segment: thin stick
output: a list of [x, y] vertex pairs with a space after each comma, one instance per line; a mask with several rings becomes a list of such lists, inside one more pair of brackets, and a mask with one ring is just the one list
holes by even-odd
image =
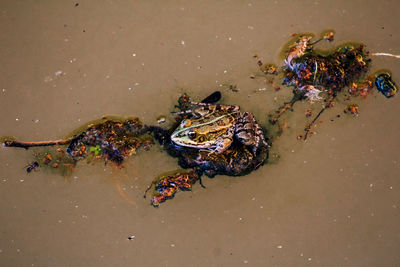
[[143, 196], [143, 198], [146, 198], [146, 195], [148, 191], [152, 188], [153, 184], [155, 184], [154, 180], [150, 185], [150, 187], [149, 185], [145, 192]]
[[296, 93], [295, 92], [291, 100], [291, 101], [284, 103], [284, 106], [279, 108], [279, 111], [275, 112], [278, 114], [276, 116], [271, 119], [270, 118], [270, 123], [274, 125], [278, 120], [288, 109], [290, 110], [297, 101], [301, 100], [304, 96], [303, 92], [298, 94]]
[[310, 45], [314, 45], [321, 41], [325, 39], [326, 38], [321, 38], [311, 43], [308, 44]]
[[310, 132], [311, 128], [324, 111], [331, 106], [332, 101], [335, 99], [336, 95], [333, 95], [330, 100], [326, 103], [315, 117], [311, 122], [305, 129], [305, 132], [304, 141], [306, 140], [309, 132]]
[[400, 55], [396, 55], [388, 53], [383, 53], [377, 52], [379, 53], [371, 53], [372, 56], [386, 56], [398, 58], [400, 59]]
[[27, 149], [31, 147], [46, 146], [63, 145], [68, 144], [73, 140], [71, 139], [63, 139], [65, 140], [46, 141], [31, 142], [11, 141], [5, 141], [4, 144], [5, 147], [18, 147]]

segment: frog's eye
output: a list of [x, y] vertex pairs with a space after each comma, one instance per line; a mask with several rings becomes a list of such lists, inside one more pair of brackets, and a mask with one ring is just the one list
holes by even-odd
[[189, 132], [188, 132], [187, 136], [188, 134], [188, 136], [191, 140], [195, 139], [197, 135], [196, 132], [191, 131]]

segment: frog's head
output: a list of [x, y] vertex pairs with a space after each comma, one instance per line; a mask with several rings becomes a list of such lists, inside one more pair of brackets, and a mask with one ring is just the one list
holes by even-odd
[[[180, 124], [171, 135], [171, 140], [176, 144], [180, 146], [186, 147], [199, 148], [207, 148], [211, 146], [215, 141], [213, 138], [214, 135], [210, 135], [206, 132], [202, 132], [202, 125], [198, 125], [195, 120], [185, 119]], [[203, 127], [204, 129], [204, 124]]]

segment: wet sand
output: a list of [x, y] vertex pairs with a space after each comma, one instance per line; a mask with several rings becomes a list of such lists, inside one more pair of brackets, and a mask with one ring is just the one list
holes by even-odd
[[[0, 148], [0, 187], [1, 201], [0, 266], [320, 266], [396, 266], [400, 264], [400, 177], [399, 134], [400, 95], [388, 100], [376, 91], [365, 99], [354, 99], [361, 109], [357, 117], [342, 114], [347, 103], [340, 101], [323, 115], [314, 134], [305, 143], [295, 139], [307, 122], [304, 113], [309, 107], [317, 111], [321, 104], [297, 103], [294, 112], [285, 116], [288, 128], [274, 141], [271, 162], [244, 177], [217, 176], [213, 179], [203, 178], [206, 190], [196, 184], [191, 192], [181, 192], [155, 210], [141, 195], [156, 174], [177, 168], [177, 160], [170, 157], [157, 145], [131, 158], [120, 171], [108, 165], [80, 163], [70, 179], [42, 169], [27, 175], [24, 168], [32, 159], [32, 150]], [[399, 3], [395, 1], [276, 1], [171, 1], [167, 4], [162, 1], [29, 1], [19, 2], [3, 0], [0, 9], [0, 113], [0, 135], [11, 135], [21, 140], [59, 139], [83, 124], [107, 114], [132, 115], [140, 117], [145, 124], [155, 124], [157, 116], [166, 114], [171, 124], [171, 112], [179, 96], [185, 91], [198, 101], [219, 88], [223, 94], [222, 103], [240, 105], [242, 110], [253, 112], [262, 125], [267, 126], [267, 115], [290, 97], [291, 89], [284, 87], [278, 93], [261, 78], [249, 79], [250, 74], [257, 74], [257, 64], [252, 56], [255, 52], [265, 61], [282, 65], [278, 58], [281, 46], [296, 32], [319, 32], [329, 28], [337, 30], [334, 45], [347, 41], [363, 41], [369, 51], [399, 54], [400, 33], [398, 27]], [[396, 82], [400, 83], [400, 60], [375, 56], [370, 72], [382, 68], [390, 69]], [[226, 90], [228, 84], [238, 85], [239, 93]], [[130, 201], [119, 195], [118, 185]]]

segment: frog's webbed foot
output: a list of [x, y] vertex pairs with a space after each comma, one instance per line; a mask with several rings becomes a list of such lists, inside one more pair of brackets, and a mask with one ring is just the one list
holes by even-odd
[[155, 186], [152, 198], [151, 203], [154, 207], [158, 207], [160, 203], [161, 203], [169, 199], [173, 198], [175, 194], [178, 190], [185, 191], [191, 190], [192, 185], [199, 179], [199, 174], [194, 169], [190, 170], [184, 170], [180, 169], [162, 174], [155, 179], [152, 183], [147, 189], [146, 192], [151, 188], [154, 183]]

